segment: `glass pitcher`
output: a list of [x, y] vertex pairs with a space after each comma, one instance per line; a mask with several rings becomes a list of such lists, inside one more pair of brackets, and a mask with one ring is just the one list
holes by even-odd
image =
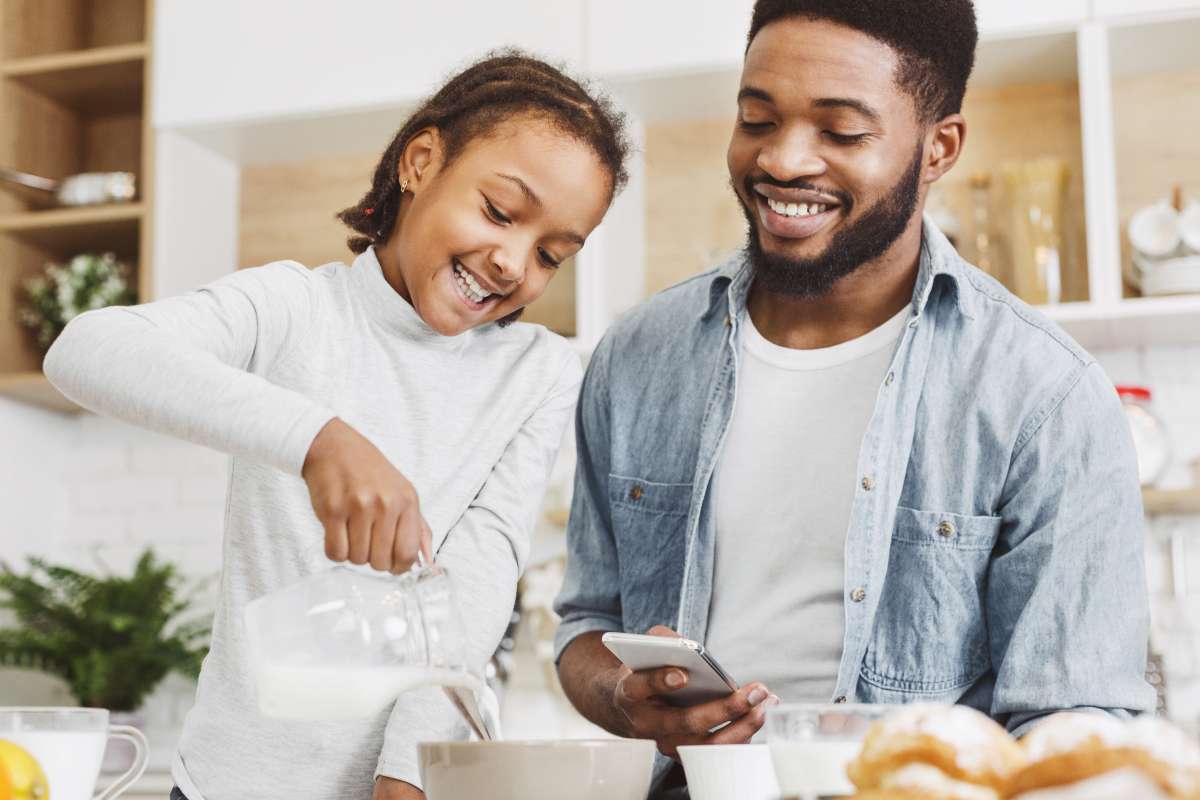
[[401, 692], [428, 685], [478, 687], [479, 679], [467, 671], [463, 625], [449, 578], [442, 568], [420, 564], [401, 576], [346, 567], [327, 568], [249, 603], [244, 612], [260, 712], [274, 718], [331, 720], [363, 718], [386, 710]]

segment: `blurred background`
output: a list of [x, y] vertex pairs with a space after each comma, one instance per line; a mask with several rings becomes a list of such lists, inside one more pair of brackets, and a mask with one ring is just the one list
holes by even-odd
[[[412, 106], [451, 72], [495, 47], [518, 44], [606, 88], [629, 114], [638, 147], [629, 187], [586, 247], [527, 316], [571, 338], [583, 360], [615, 316], [649, 295], [711, 266], [744, 240], [744, 223], [728, 186], [725, 158], [751, 0], [511, 0], [507, 3], [278, 0], [0, 0], [0, 528], [0, 559], [19, 577], [25, 607], [0, 620], [15, 630], [78, 580], [126, 581], [78, 625], [81, 631], [104, 629], [137, 598], [157, 610], [145, 624], [152, 641], [167, 641], [178, 625], [205, 616], [216, 590], [228, 465], [225, 456], [79, 412], [40, 376], [41, 354], [66, 319], [90, 307], [173, 295], [240, 268], [288, 257], [312, 266], [350, 257], [334, 213], [361, 196], [377, 158]], [[1200, 0], [976, 0], [983, 42], [964, 110], [969, 129], [965, 156], [930, 198], [929, 211], [969, 260], [995, 275], [1094, 352], [1122, 393], [1139, 448], [1146, 507], [1147, 566], [1155, 613], [1150, 662], [1163, 710], [1186, 723], [1200, 717], [1200, 475]], [[554, 473], [507, 652], [496, 663], [508, 733], [516, 738], [596, 734], [562, 699], [549, 657], [574, 457], [569, 439]], [[199, 642], [178, 643], [177, 660], [140, 677], [142, 693], [120, 699], [154, 745], [147, 791], [160, 785], [194, 687], [188, 676]], [[80, 697], [29, 648], [10, 651], [0, 672], [0, 705], [74, 703]], [[148, 547], [160, 566], [129, 577]], [[38, 573], [31, 556], [76, 572]], [[68, 653], [86, 641], [42, 643]]]

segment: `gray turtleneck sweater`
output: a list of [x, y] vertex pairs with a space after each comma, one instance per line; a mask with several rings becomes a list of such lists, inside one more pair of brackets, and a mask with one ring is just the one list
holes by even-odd
[[[72, 321], [46, 357], [45, 373], [63, 393], [86, 408], [233, 454], [223, 543], [223, 568], [212, 643], [173, 766], [173, 777], [190, 800], [239, 800], [246, 797], [369, 798], [379, 773], [419, 785], [416, 742], [465, 738], [466, 731], [439, 690], [425, 689], [403, 694], [388, 713], [355, 722], [298, 722], [260, 716], [248, 665], [242, 612], [247, 602], [308, 574], [308, 555], [324, 538], [300, 472], [310, 444], [326, 422], [337, 415], [372, 441], [415, 486], [434, 536], [437, 562], [451, 575], [467, 627], [473, 665], [480, 668], [495, 650], [511, 614], [515, 589], [552, 464], [572, 412], [581, 375], [580, 361], [564, 340], [535, 325], [485, 326], [452, 338], [435, 334], [387, 282], [370, 249], [351, 265], [331, 263], [312, 270], [290, 261], [240, 271], [192, 293], [139, 306], [92, 311]], [[212, 547], [222, 546], [214, 529]]]

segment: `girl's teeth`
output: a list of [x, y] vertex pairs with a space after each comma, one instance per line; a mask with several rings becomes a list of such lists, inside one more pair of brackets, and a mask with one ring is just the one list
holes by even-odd
[[457, 284], [468, 298], [477, 303], [481, 303], [489, 297], [490, 293], [483, 289], [479, 285], [472, 275], [459, 265], [455, 263], [454, 268], [454, 272]]
[[787, 203], [771, 199], [767, 199], [768, 207], [776, 213], [781, 215], [790, 217], [809, 216], [825, 212], [830, 207], [824, 204]]

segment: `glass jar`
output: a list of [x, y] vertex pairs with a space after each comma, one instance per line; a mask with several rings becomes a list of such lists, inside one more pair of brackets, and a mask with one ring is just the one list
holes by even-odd
[[350, 719], [367, 717], [386, 709], [401, 692], [422, 686], [467, 686], [476, 690], [479, 679], [467, 672], [462, 618], [447, 574], [439, 567], [420, 566], [399, 577], [382, 572], [369, 574], [356, 568], [338, 567], [318, 572], [249, 603], [244, 613], [259, 710], [269, 717], [295, 719]]
[[1123, 385], [1116, 387], [1128, 419], [1137, 453], [1139, 479], [1142, 486], [1152, 486], [1160, 480], [1170, 466], [1171, 448], [1166, 426], [1153, 409], [1151, 392], [1147, 387]]

